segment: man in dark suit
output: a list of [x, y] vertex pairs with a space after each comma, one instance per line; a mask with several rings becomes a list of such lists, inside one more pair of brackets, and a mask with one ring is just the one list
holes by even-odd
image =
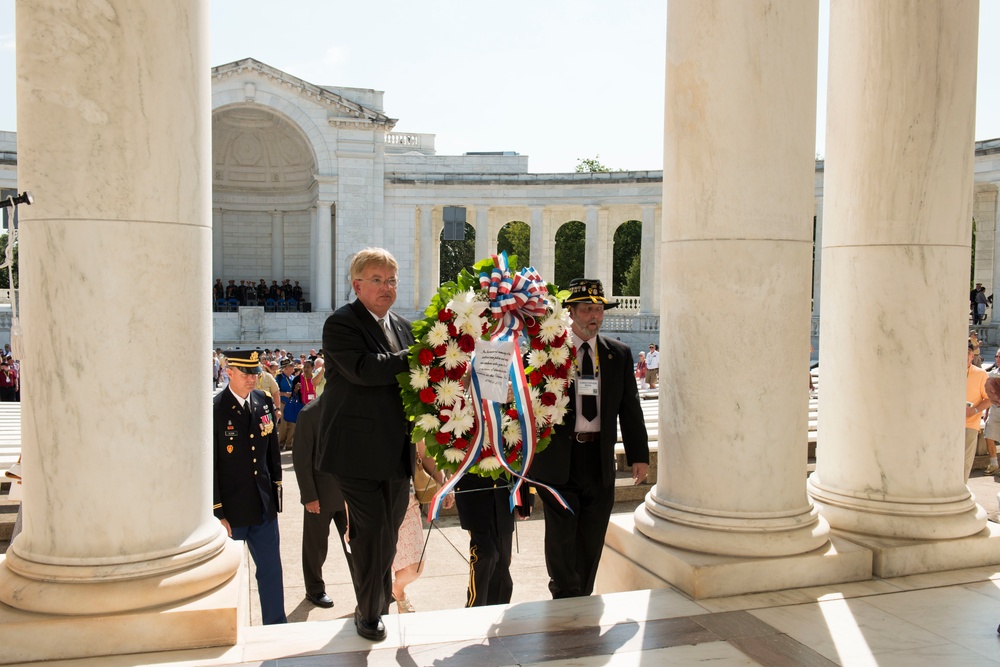
[[333, 607], [334, 603], [326, 592], [322, 572], [323, 565], [327, 557], [331, 522], [335, 523], [349, 568], [353, 571], [352, 559], [343, 538], [347, 528], [347, 515], [344, 499], [333, 475], [318, 469], [317, 456], [322, 405], [325, 399], [321, 397], [309, 403], [299, 412], [297, 425], [296, 442], [292, 455], [294, 468], [304, 510], [302, 548], [302, 568], [307, 600], [320, 607], [327, 608]]
[[368, 248], [356, 254], [349, 269], [357, 300], [337, 309], [324, 323], [323, 346], [329, 369], [323, 400], [320, 468], [335, 475], [348, 506], [350, 547], [354, 558], [353, 577], [358, 603], [354, 618], [358, 634], [371, 640], [385, 639], [385, 627], [380, 617], [388, 612], [392, 581], [391, 570], [399, 528], [407, 508], [414, 453], [396, 374], [408, 371], [407, 350], [414, 341], [410, 323], [389, 310], [395, 301], [398, 282], [398, 263], [387, 250]]
[[215, 396], [213, 408], [214, 512], [232, 539], [246, 541], [255, 564], [263, 624], [286, 623], [277, 514], [281, 510], [281, 491], [282, 471], [275, 427], [276, 416], [273, 403], [265, 393], [254, 389], [257, 377], [261, 373], [260, 350], [229, 349], [223, 352], [228, 361], [227, 373], [230, 379], [228, 387]]
[[616, 426], [620, 422], [627, 460], [632, 467], [634, 484], [645, 480], [649, 461], [648, 442], [629, 348], [619, 341], [598, 335], [606, 309], [618, 305], [607, 300], [600, 280], [577, 279], [570, 282], [570, 295], [565, 301], [571, 312], [573, 341], [577, 351], [577, 363], [569, 391], [570, 407], [562, 425], [555, 428], [549, 446], [537, 455], [528, 476], [555, 487], [572, 509], [572, 513], [562, 508], [550, 493], [539, 488], [545, 510], [545, 557], [553, 598], [586, 596], [592, 593], [614, 500]]

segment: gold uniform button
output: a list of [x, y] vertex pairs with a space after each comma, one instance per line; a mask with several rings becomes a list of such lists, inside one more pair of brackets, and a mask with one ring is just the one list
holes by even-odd
[[257, 460], [255, 457], [253, 460], [253, 463], [256, 463], [257, 461]]
[[258, 471], [256, 470], [254, 470], [254, 474], [255, 476], [258, 475]]
[[255, 451], [255, 447], [253, 445], [251, 448], [252, 451]]
[[252, 433], [250, 436], [251, 440], [252, 438], [253, 440], [254, 436]]

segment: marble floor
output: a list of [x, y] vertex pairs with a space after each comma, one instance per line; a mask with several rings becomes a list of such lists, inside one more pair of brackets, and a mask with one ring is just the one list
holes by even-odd
[[534, 601], [486, 608], [447, 610], [385, 616], [388, 639], [374, 644], [358, 637], [349, 618], [293, 623], [283, 626], [255, 626], [242, 629], [239, 643], [234, 647], [50, 662], [50, 666], [97, 667], [214, 665], [218, 666], [307, 667], [351, 665], [456, 666], [497, 667], [515, 665], [575, 666], [620, 665], [764, 665], [769, 667], [837, 665], [961, 666], [1000, 665], [1000, 568], [988, 567], [838, 585], [695, 601], [674, 590], [634, 591], [579, 599]]

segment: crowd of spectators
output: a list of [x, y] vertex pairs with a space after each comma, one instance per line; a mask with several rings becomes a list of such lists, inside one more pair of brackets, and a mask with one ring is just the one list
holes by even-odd
[[224, 286], [222, 278], [218, 278], [213, 286], [213, 309], [218, 312], [229, 312], [237, 310], [241, 306], [263, 306], [270, 311], [299, 311], [302, 307], [304, 293], [299, 281], [283, 280], [280, 284], [274, 279], [269, 287], [263, 277], [256, 284], [251, 280], [239, 280], [239, 285], [235, 279], [228, 280], [228, 284]]

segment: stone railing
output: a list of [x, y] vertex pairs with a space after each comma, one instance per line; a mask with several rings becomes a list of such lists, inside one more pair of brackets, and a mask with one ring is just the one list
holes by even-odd
[[395, 154], [413, 152], [418, 152], [427, 155], [433, 155], [434, 151], [435, 135], [426, 133], [409, 133], [387, 132], [384, 139], [386, 152]]
[[617, 310], [620, 312], [638, 312], [641, 307], [641, 296], [613, 296], [611, 301], [618, 301], [618, 305]]
[[388, 145], [410, 146], [419, 147], [420, 145], [420, 134], [396, 133], [389, 132], [385, 136], [385, 143]]
[[602, 332], [619, 332], [623, 333], [632, 332], [636, 333], [643, 332], [655, 333], [659, 331], [660, 321], [659, 315], [637, 314], [619, 313], [617, 308], [606, 312], [602, 327]]

